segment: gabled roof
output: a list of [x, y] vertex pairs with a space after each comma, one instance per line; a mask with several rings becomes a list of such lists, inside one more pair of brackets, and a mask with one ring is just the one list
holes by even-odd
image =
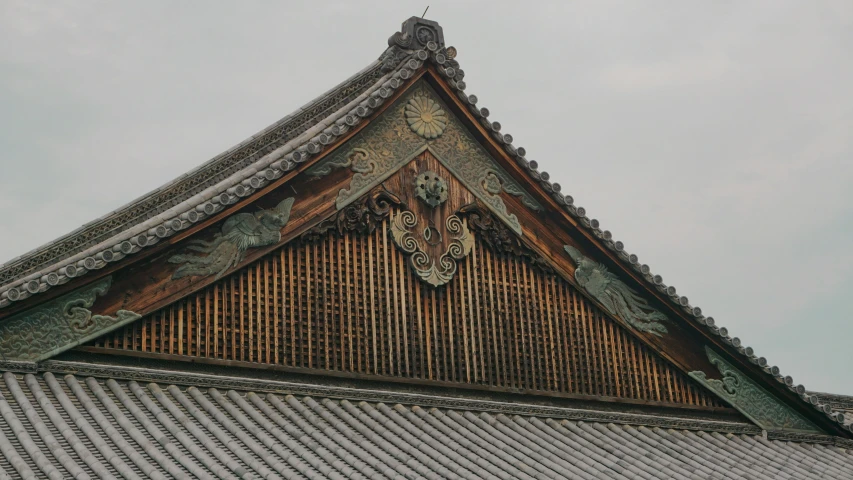
[[135, 254], [226, 209], [297, 167], [343, 136], [379, 107], [427, 62], [438, 73], [484, 129], [527, 173], [588, 235], [613, 253], [614, 257], [691, 318], [699, 327], [716, 336], [766, 373], [839, 424], [844, 425], [844, 415], [781, 373], [747, 347], [695, 307], [672, 286], [668, 286], [633, 254], [626, 253], [623, 242], [617, 241], [567, 195], [563, 194], [559, 183], [551, 183], [549, 174], [538, 171], [537, 162], [527, 160], [525, 149], [513, 145], [513, 136], [501, 132], [501, 123], [489, 119], [489, 110], [479, 106], [477, 97], [466, 92], [464, 73], [455, 59], [456, 49], [444, 46], [443, 32], [437, 23], [412, 17], [388, 41], [389, 46], [376, 62], [298, 111], [179, 179], [72, 233], [6, 264], [0, 270], [0, 309], [38, 295]]

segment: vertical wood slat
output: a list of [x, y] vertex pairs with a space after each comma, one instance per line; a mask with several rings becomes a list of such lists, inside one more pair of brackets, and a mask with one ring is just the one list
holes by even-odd
[[134, 323], [91, 342], [90, 346], [345, 372], [473, 384], [521, 390], [613, 397], [702, 406], [721, 406], [717, 400], [639, 342], [560, 277], [531, 266], [524, 259], [492, 250], [478, 239], [470, 255], [459, 263], [456, 277], [444, 287], [434, 288], [418, 280], [385, 232], [395, 212], [370, 235], [332, 233], [314, 243], [299, 239], [200, 291]]

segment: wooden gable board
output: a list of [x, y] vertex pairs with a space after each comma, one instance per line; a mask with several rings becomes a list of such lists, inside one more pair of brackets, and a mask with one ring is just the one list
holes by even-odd
[[[515, 236], [430, 151], [423, 151], [353, 203], [293, 241], [205, 289], [90, 344], [89, 352], [160, 356], [165, 358], [305, 372], [584, 399], [608, 399], [646, 405], [663, 405], [716, 410], [723, 405], [681, 371], [652, 352], [551, 269], [546, 261], [519, 242], [506, 249]], [[436, 235], [452, 236], [440, 221], [456, 213], [476, 240], [470, 253], [459, 259], [449, 282], [436, 288], [416, 275], [411, 256], [396, 245], [388, 230], [407, 212], [412, 212], [417, 229], [434, 224]], [[449, 193], [447, 201], [435, 209], [425, 208], [412, 187], [423, 171], [444, 179]], [[439, 241], [432, 251], [421, 236], [416, 239], [431, 260], [447, 250]]]

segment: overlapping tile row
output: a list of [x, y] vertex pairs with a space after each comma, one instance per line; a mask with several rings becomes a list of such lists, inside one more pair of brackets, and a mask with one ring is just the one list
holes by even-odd
[[853, 425], [853, 396], [834, 394], [822, 392], [806, 392], [809, 396], [819, 398], [819, 403], [827, 404], [834, 410], [840, 412], [845, 413], [845, 423], [848, 425]]
[[203, 389], [80, 377], [5, 373], [0, 384], [0, 479], [89, 479], [228, 479], [323, 478], [476, 479], [725, 478], [732, 479], [821, 478], [840, 479], [853, 478], [853, 452], [835, 447], [768, 440], [761, 437], [573, 421], [377, 403]]

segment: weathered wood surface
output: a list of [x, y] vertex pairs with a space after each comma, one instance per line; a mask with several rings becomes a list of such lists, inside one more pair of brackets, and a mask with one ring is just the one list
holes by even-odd
[[[406, 207], [422, 216], [433, 215], [433, 225], [477, 200], [427, 151], [374, 190], [394, 194], [400, 203], [368, 234], [330, 229], [325, 234], [297, 239], [234, 274], [89, 345], [111, 351], [169, 354], [178, 358], [271, 365], [285, 368], [480, 386], [500, 390], [621, 399], [702, 407], [721, 407], [719, 402], [607, 316], [552, 270], [533, 266], [527, 258], [495, 249], [478, 238], [471, 254], [459, 262], [457, 274], [447, 285], [435, 288], [419, 280], [387, 233], [389, 222]], [[434, 210], [421, 206], [412, 189], [417, 174], [430, 170], [449, 181], [448, 200]]]

